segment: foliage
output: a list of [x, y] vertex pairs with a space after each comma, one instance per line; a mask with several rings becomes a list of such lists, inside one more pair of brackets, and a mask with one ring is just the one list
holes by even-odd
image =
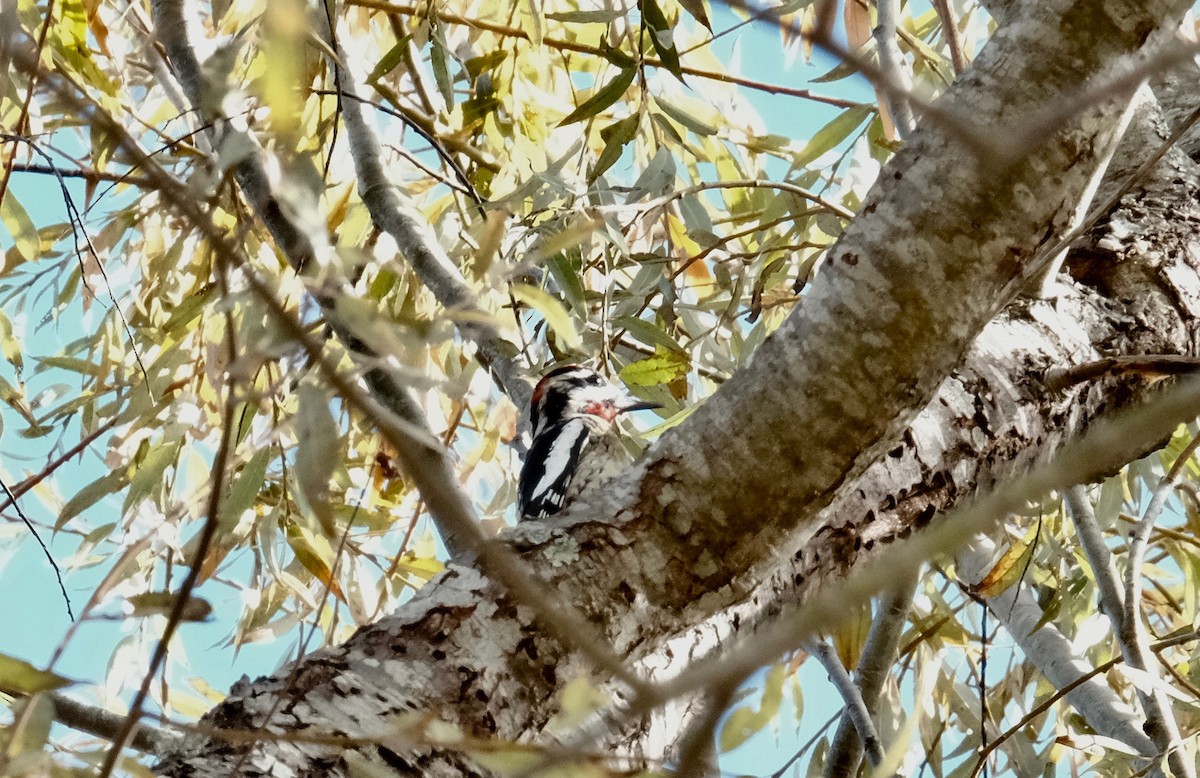
[[[0, 126], [6, 134], [0, 216], [8, 232], [0, 275], [0, 398], [4, 403], [4, 478], [40, 533], [75, 539], [66, 576], [98, 567], [104, 574], [79, 610], [80, 622], [121, 619], [128, 628], [111, 661], [105, 697], [137, 684], [185, 568], [199, 564], [202, 585], [186, 617], [205, 619], [215, 604], [236, 603], [240, 612], [215, 614], [228, 629], [221, 651], [300, 636], [304, 647], [335, 643], [389, 610], [442, 568], [424, 504], [371, 424], [352, 414], [198, 226], [183, 218], [113, 135], [22, 70], [0, 90]], [[711, 34], [736, 25], [699, 0], [610, 3], [540, 0], [503, 5], [473, 0], [414, 6], [352, 0], [330, 7], [385, 138], [388, 176], [416, 205], [531, 374], [556, 361], [587, 361], [665, 407], [651, 436], [675, 423], [747, 360], [793, 305], [895, 146], [890, 124], [873, 101], [770, 98], [797, 118], [791, 137], [769, 133], [758, 113], [775, 87], [732, 75]], [[150, 36], [146, 9], [72, 0], [46, 5], [20, 0], [18, 43], [40, 42], [40, 64], [84, 96], [188, 190], [312, 334], [325, 339], [328, 323], [308, 292], [344, 283], [336, 310], [348, 327], [417, 389], [430, 426], [455, 456], [461, 481], [489, 525], [511, 521], [520, 412], [474, 361], [475, 346], [455, 332], [457, 311], [442, 308], [387, 235], [374, 228], [357, 189], [332, 75], [303, 3], [230, 0], [200, 7], [195, 32], [210, 75], [227, 90], [206, 97], [255, 135], [273, 166], [277, 194], [307, 232], [328, 244], [304, 277], [294, 274], [239, 192], [229, 168], [255, 149], [213, 144], [183, 102]], [[922, 589], [903, 644], [901, 681], [887, 689], [885, 740], [918, 715], [913, 752], [946, 775], [978, 744], [978, 690], [969, 685], [982, 640], [972, 606], [950, 577], [932, 575]], [[1055, 504], [1014, 522], [1013, 550], [990, 583], [998, 592], [1022, 579], [1042, 595], [1048, 619], [1080, 641], [1097, 628], [1090, 578]], [[1154, 538], [1157, 589], [1147, 596], [1156, 635], [1195, 623], [1197, 505], [1183, 501], [1184, 526]], [[1096, 747], [1061, 705], [1007, 741], [1003, 763], [1013, 770], [1067, 758], [1119, 775], [1123, 755]], [[764, 728], [793, 729], [783, 698], [791, 688], [795, 717], [818, 715], [800, 705], [797, 660], [773, 670], [733, 710], [718, 739], [730, 750]], [[936, 95], [953, 77], [940, 20], [935, 11], [909, 7], [900, 38], [919, 91]], [[1053, 694], [1015, 651], [986, 694], [994, 721], [1010, 722]], [[218, 696], [179, 661], [153, 693], [168, 713], [192, 719]], [[1143, 461], [1102, 488], [1100, 514], [1117, 528], [1161, 472]], [[227, 402], [237, 422], [213, 546], [196, 559]], [[3, 735], [9, 755], [41, 764], [50, 729], [44, 708], [21, 704]], [[58, 684], [61, 677], [0, 655], [0, 688], [14, 692]], [[70, 179], [76, 201], [67, 207], [23, 182], [55, 168]], [[51, 741], [58, 765], [93, 758], [93, 742]], [[811, 26], [814, 8], [803, 1], [784, 6], [782, 19]], [[1111, 643], [1096, 639], [1086, 651], [1097, 666], [1113, 657]], [[352, 365], [344, 346], [330, 337], [325, 352], [347, 371]], [[853, 661], [863, 636], [846, 633], [838, 647]], [[816, 82], [843, 84], [851, 70], [838, 64]], [[871, 20], [867, 14], [847, 13], [850, 34]], [[986, 21], [968, 16], [960, 29], [981, 32]]]

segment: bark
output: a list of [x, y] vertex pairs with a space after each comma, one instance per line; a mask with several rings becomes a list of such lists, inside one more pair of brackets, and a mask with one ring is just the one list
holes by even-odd
[[[507, 534], [507, 542], [544, 581], [548, 596], [583, 611], [622, 655], [656, 678], [707, 652], [749, 617], [760, 617], [861, 565], [885, 558], [887, 543], [929, 523], [933, 515], [1042, 457], [1098, 416], [1145, 396], [1141, 381], [1098, 382], [1055, 396], [1045, 387], [1045, 371], [1111, 353], [1194, 353], [1200, 284], [1191, 236], [1200, 217], [1194, 204], [1195, 170], [1182, 154], [1168, 159], [1171, 185], [1151, 194], [1069, 265], [1076, 279], [1054, 300], [1016, 302], [998, 316], [1008, 285], [1066, 223], [1122, 108], [1117, 104], [1090, 109], [1020, 161], [1000, 171], [975, 164], [977, 153], [933, 121], [924, 120], [908, 146], [892, 161], [802, 304], [745, 369], [667, 436], [597, 504], [576, 506], [556, 527], [529, 523]], [[347, 644], [310, 655], [294, 672], [238, 685], [207, 720], [212, 726], [283, 733], [304, 730], [386, 740], [387, 746], [365, 746], [353, 758], [384, 762], [399, 774], [441, 776], [482, 774], [459, 749], [418, 745], [394, 734], [414, 711], [430, 713], [475, 737], [554, 742], [557, 695], [570, 678], [594, 675], [579, 653], [546, 636], [529, 611], [474, 570], [452, 567], [395, 614], [358, 632]], [[999, 127], [1077, 89], [1107, 64], [1139, 48], [1156, 27], [1177, 25], [1181, 4], [1112, 2], [1041, 3], [1003, 28], [939, 106], [984, 128]], [[333, 745], [295, 740], [233, 744], [218, 738], [197, 743], [157, 768], [164, 775], [344, 775], [347, 752]], [[664, 714], [608, 737], [627, 752], [661, 756], [680, 726]]]

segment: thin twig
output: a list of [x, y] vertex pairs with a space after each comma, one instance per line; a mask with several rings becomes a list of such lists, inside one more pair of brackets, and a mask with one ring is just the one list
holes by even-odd
[[[427, 11], [416, 6], [372, 0], [347, 0], [347, 5], [368, 8], [390, 14], [412, 16], [435, 12], [439, 20], [522, 40], [529, 40], [529, 34], [521, 29], [494, 23], [484, 19], [471, 18], [432, 9]], [[845, 108], [860, 106], [859, 102], [819, 94], [806, 89], [800, 89], [753, 80], [726, 73], [703, 70], [681, 64], [680, 71], [685, 75], [725, 83], [729, 83], [770, 94], [795, 97], [838, 107]], [[543, 36], [542, 44], [549, 48], [606, 57], [606, 52], [599, 47]], [[645, 57], [641, 60], [646, 66], [663, 67], [663, 63], [654, 57]]]
[[948, 0], [932, 0], [933, 5], [940, 19], [944, 36], [951, 55], [951, 59], [956, 75], [960, 75], [967, 70], [969, 63], [964, 52], [953, 8]]
[[50, 156], [33, 141], [23, 136], [0, 132], [0, 139], [26, 144], [31, 150], [44, 159], [56, 176], [72, 228], [74, 252], [80, 269], [81, 281], [91, 291], [87, 278], [86, 265], [80, 245], [79, 236], [82, 235], [83, 241], [92, 257], [105, 285], [108, 297], [123, 327], [136, 363], [143, 376], [147, 394], [154, 399], [150, 378], [141, 357], [131, 326], [115, 296], [106, 268], [91, 240], [81, 215], [76, 207], [65, 180]]
[[17, 498], [5, 483], [0, 479], [0, 488], [8, 498], [5, 508], [10, 505], [15, 509], [16, 513], [32, 534], [54, 571], [66, 608], [70, 621], [75, 621], [70, 600], [65, 587], [61, 571], [49, 549], [31, 522], [17, 503]]

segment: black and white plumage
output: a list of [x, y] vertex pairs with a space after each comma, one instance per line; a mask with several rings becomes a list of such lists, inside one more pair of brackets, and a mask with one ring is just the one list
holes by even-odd
[[617, 416], [628, 411], [660, 407], [656, 404], [638, 401], [591, 369], [575, 365], [568, 365], [551, 370], [541, 380], [533, 392], [531, 412], [533, 439], [520, 474], [517, 510], [521, 518], [542, 518], [555, 514], [568, 502], [588, 490], [606, 482], [619, 473], [631, 460], [620, 440], [615, 421]]

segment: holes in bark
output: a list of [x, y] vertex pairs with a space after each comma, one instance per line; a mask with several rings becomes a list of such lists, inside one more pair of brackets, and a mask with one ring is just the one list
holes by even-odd
[[485, 712], [480, 724], [489, 732], [492, 734], [496, 733], [498, 728], [493, 717], [490, 712]]
[[877, 540], [873, 539], [868, 539], [863, 543], [863, 547], [866, 551], [870, 551], [874, 546]]
[[432, 656], [435, 660], [440, 661], [444, 661], [447, 655], [446, 652], [440, 649], [436, 649], [432, 651]]
[[931, 522], [936, 512], [934, 505], [930, 504], [925, 507], [915, 518], [914, 523], [916, 527], [921, 528], [925, 526]]
[[378, 746], [376, 749], [378, 755], [386, 764], [394, 769], [407, 771], [411, 766], [408, 761], [395, 752], [388, 748], [383, 746]]
[[546, 683], [551, 686], [556, 686], [556, 669], [554, 665], [550, 664], [542, 665], [541, 673], [542, 671], [542, 676]]
[[636, 594], [626, 581], [621, 581], [618, 587], [618, 593], [624, 598], [627, 603], [632, 604], [636, 598]]
[[397, 655], [402, 655], [406, 654], [407, 650], [407, 645], [400, 643], [392, 643], [391, 648], [392, 652]]
[[536, 661], [538, 657], [538, 653], [534, 639], [530, 636], [529, 636], [522, 639], [517, 645], [517, 650], [525, 653], [528, 658]]
[[798, 586], [802, 585], [805, 579], [804, 575], [797, 573], [794, 577], [794, 585]]

